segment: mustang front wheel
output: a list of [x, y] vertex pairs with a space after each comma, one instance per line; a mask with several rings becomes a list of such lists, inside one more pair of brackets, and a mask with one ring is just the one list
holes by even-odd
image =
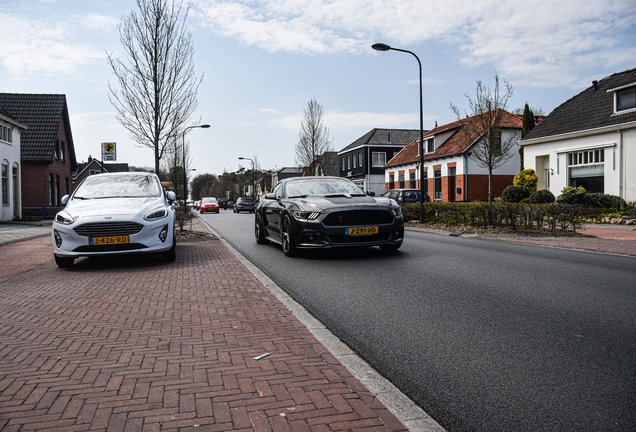
[[289, 257], [293, 257], [297, 255], [297, 250], [294, 241], [291, 223], [289, 216], [286, 215], [283, 220], [281, 236], [283, 252]]

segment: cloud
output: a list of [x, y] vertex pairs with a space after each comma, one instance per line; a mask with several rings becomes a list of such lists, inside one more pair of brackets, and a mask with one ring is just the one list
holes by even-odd
[[[366, 128], [371, 129], [375, 127], [400, 128], [407, 126], [411, 126], [419, 123], [419, 113], [389, 113], [355, 112], [325, 111], [323, 120], [325, 126], [329, 128], [332, 133], [336, 132], [355, 131]], [[268, 123], [278, 128], [297, 131], [301, 125], [302, 114], [300, 114], [283, 117], [268, 121]]]
[[22, 76], [40, 74], [46, 76], [61, 74], [72, 74], [78, 71], [81, 66], [96, 59], [104, 59], [103, 51], [85, 43], [68, 42], [73, 39], [70, 27], [60, 22], [53, 20], [45, 22], [40, 22], [24, 16], [0, 14], [0, 21], [5, 27], [3, 34], [3, 49], [2, 62], [9, 74], [17, 78]]
[[368, 53], [370, 44], [379, 40], [405, 48], [430, 41], [440, 42], [456, 48], [462, 64], [470, 67], [491, 64], [505, 77], [534, 87], [578, 86], [582, 75], [592, 68], [630, 63], [636, 53], [634, 45], [634, 23], [636, 19], [636, 4], [631, 0], [588, 0], [584, 2], [573, 0], [558, 2], [551, 0], [536, 0], [531, 3], [509, 0], [407, 0], [271, 0], [198, 0], [195, 11], [204, 25], [220, 35], [239, 39], [242, 43], [271, 52], [283, 52], [303, 54]]

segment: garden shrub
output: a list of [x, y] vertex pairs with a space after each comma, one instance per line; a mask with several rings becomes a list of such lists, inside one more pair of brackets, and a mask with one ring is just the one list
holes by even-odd
[[626, 205], [624, 199], [618, 196], [600, 193], [589, 193], [587, 205], [594, 208], [615, 209], [623, 209]]
[[534, 169], [530, 168], [518, 172], [519, 173], [514, 176], [513, 181], [513, 186], [524, 186], [532, 193], [537, 190], [538, 177]]
[[560, 204], [582, 205], [584, 206], [588, 204], [589, 199], [589, 195], [585, 189], [581, 186], [575, 188], [570, 186], [563, 189], [561, 195], [557, 196], [556, 202]]
[[530, 190], [525, 186], [518, 186], [512, 185], [505, 188], [502, 193], [501, 197], [504, 202], [513, 203], [518, 203], [525, 198], [529, 198], [530, 194]]
[[555, 197], [547, 188], [542, 190], [538, 190], [532, 193], [529, 198], [529, 202], [533, 204], [547, 204], [555, 202]]

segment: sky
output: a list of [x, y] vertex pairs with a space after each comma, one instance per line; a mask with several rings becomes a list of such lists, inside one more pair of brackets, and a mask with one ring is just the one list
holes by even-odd
[[[209, 129], [190, 129], [187, 136], [196, 174], [217, 174], [251, 167], [251, 162], [238, 157], [252, 158], [264, 170], [295, 166], [295, 150], [303, 112], [313, 97], [324, 109], [324, 123], [332, 137], [334, 150], [340, 151], [373, 128], [419, 129], [419, 68], [414, 56], [399, 51], [376, 52], [370, 45], [379, 42], [415, 53], [422, 63], [424, 130], [457, 120], [449, 105], [469, 111], [467, 95], [474, 97], [478, 80], [492, 89], [495, 74], [511, 83], [515, 91], [508, 102], [509, 110], [522, 109], [525, 104], [546, 114], [591, 85], [592, 81], [636, 67], [636, 4], [635, 0], [536, 0], [523, 2], [504, 0], [193, 0], [187, 20], [195, 50], [194, 61], [196, 75], [203, 78], [198, 94], [198, 106], [188, 125], [209, 124]], [[108, 96], [108, 85], [118, 85], [105, 54], [125, 61], [118, 26], [123, 16], [138, 10], [136, 0], [0, 0], [0, 92], [66, 94], [78, 163], [100, 155], [102, 142], [117, 142], [117, 161], [144, 167], [154, 167], [153, 150], [136, 145], [118, 119]]]

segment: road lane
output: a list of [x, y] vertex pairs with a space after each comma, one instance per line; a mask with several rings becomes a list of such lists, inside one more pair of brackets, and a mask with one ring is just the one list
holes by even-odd
[[633, 258], [409, 232], [403, 247], [398, 254], [383, 254], [376, 248], [347, 251], [325, 251], [294, 259], [286, 258], [277, 245], [258, 246], [252, 236], [253, 215], [204, 215], [207, 222], [360, 355], [450, 431], [477, 430], [636, 430], [636, 368], [634, 266]]

